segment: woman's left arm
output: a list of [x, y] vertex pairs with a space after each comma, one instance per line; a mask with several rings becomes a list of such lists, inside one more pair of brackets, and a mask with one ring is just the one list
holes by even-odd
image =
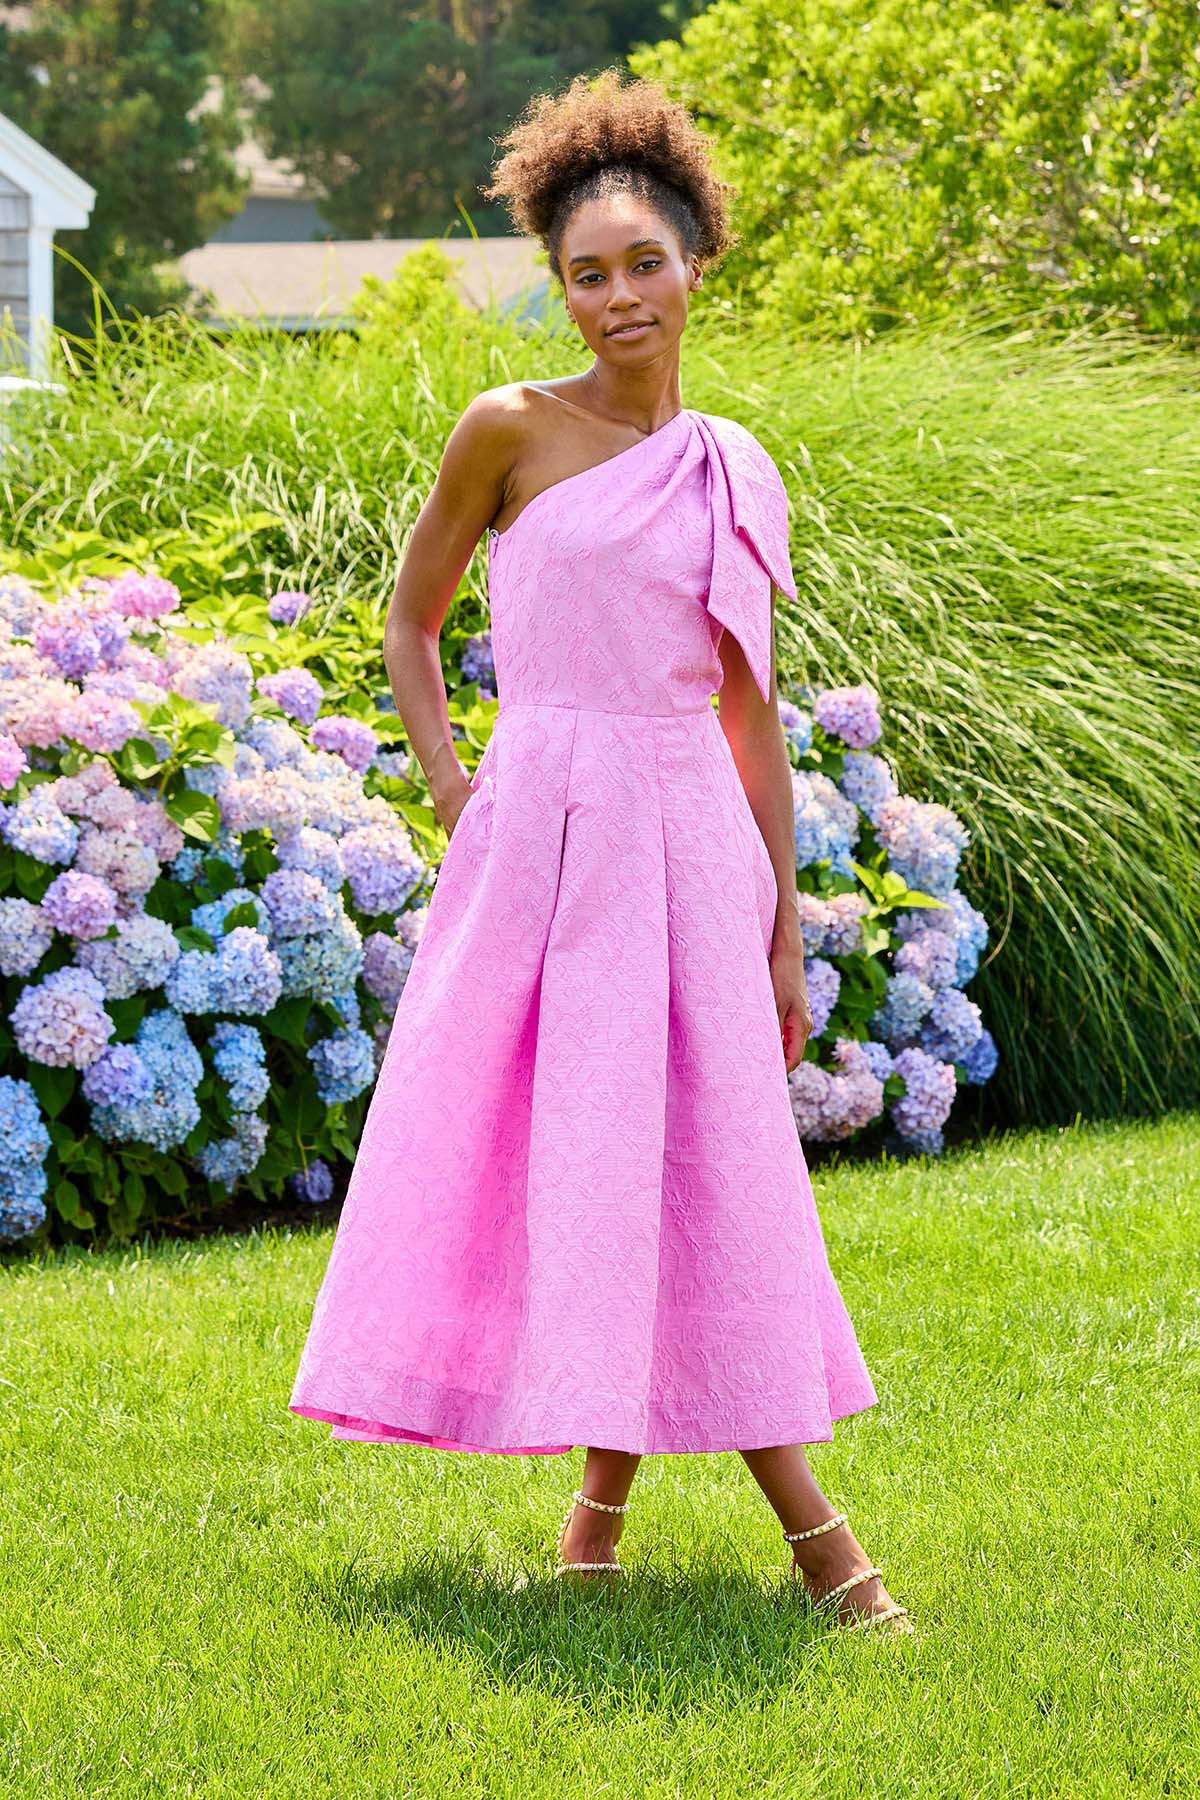
[[790, 762], [777, 706], [775, 652], [771, 643], [770, 702], [764, 703], [737, 638], [727, 629], [718, 642], [724, 676], [718, 698], [720, 720], [752, 811], [769, 854], [776, 877], [778, 899], [769, 961], [788, 1073], [800, 1063], [813, 1024], [804, 971], [804, 945], [796, 891], [795, 824]]

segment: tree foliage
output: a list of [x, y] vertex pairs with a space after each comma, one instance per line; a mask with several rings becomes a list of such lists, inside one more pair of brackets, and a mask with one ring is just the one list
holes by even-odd
[[1192, 0], [1130, 5], [1037, 0], [985, 5], [966, 0], [719, 0], [685, 27], [682, 39], [631, 54], [634, 72], [659, 78], [717, 139], [722, 175], [739, 186], [741, 243], [713, 284], [727, 295], [738, 287], [797, 326], [873, 335], [896, 323], [954, 311], [967, 296], [1048, 303], [1067, 321], [1109, 309], [1131, 324], [1193, 340], [1200, 334], [1200, 9]]
[[[0, 23], [0, 109], [98, 191], [87, 228], [57, 233], [55, 240], [99, 280], [117, 310], [152, 312], [187, 299], [189, 285], [179, 273], [159, 265], [206, 241], [215, 227], [238, 209], [243, 189], [230, 156], [242, 133], [228, 105], [199, 109], [212, 70], [218, 10], [212, 0], [33, 0], [28, 25], [18, 31]], [[70, 330], [85, 329], [93, 314], [92, 284], [67, 258], [55, 258], [55, 322]]]

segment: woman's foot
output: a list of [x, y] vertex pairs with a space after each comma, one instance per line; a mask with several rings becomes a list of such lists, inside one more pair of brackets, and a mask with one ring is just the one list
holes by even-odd
[[[576, 1503], [568, 1516], [559, 1540], [559, 1554], [561, 1563], [617, 1562], [616, 1547], [624, 1525], [623, 1514], [602, 1513]], [[600, 1569], [572, 1569], [564, 1579], [602, 1581], [620, 1579], [617, 1571]]]
[[[791, 1573], [813, 1600], [819, 1604], [835, 1587], [873, 1565], [846, 1523], [835, 1529], [792, 1545], [793, 1561]], [[856, 1626], [869, 1624], [870, 1619], [896, 1604], [886, 1590], [881, 1576], [877, 1575], [853, 1585], [830, 1603], [839, 1622]], [[901, 1614], [892, 1617], [873, 1629], [912, 1632], [913, 1626], [909, 1616]]]

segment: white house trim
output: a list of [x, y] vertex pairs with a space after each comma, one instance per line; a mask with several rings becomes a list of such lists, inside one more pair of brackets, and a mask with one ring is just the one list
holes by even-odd
[[4, 115], [0, 113], [0, 171], [30, 199], [30, 215], [27, 245], [27, 299], [29, 371], [36, 378], [45, 377], [50, 333], [53, 321], [53, 237], [56, 230], [86, 228], [96, 197], [96, 190]]

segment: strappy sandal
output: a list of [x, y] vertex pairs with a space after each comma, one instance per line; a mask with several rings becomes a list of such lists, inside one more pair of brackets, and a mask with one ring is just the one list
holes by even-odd
[[[893, 1620], [904, 1620], [892, 1629], [900, 1632], [911, 1632], [914, 1628], [906, 1606], [895, 1604], [875, 1613], [859, 1612], [853, 1619], [846, 1619], [838, 1609], [836, 1603], [840, 1596], [857, 1585], [884, 1573], [881, 1568], [872, 1565], [847, 1579], [821, 1596], [814, 1604], [818, 1612], [829, 1612], [847, 1629], [859, 1629]], [[792, 1543], [820, 1535], [848, 1522], [848, 1514], [841, 1512], [822, 1524], [807, 1531], [782, 1534], [787, 1542]]]
[[630, 1511], [629, 1503], [618, 1505], [599, 1502], [586, 1495], [580, 1490], [576, 1490], [565, 1515], [558, 1539], [558, 1551], [559, 1563], [554, 1572], [556, 1576], [570, 1570], [603, 1570], [627, 1573], [623, 1565], [615, 1561], [583, 1562], [565, 1562], [562, 1557], [562, 1542], [576, 1503], [599, 1511], [620, 1514]]

